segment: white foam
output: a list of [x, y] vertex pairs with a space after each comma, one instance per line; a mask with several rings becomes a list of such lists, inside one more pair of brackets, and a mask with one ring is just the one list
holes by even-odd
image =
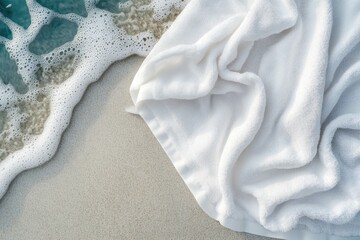
[[[29, 28], [25, 30], [7, 19], [4, 20], [13, 31], [13, 41], [3, 41], [12, 58], [16, 60], [21, 74], [25, 82], [29, 87], [29, 92], [23, 95], [16, 93], [12, 86], [0, 83], [0, 111], [7, 110], [9, 128], [8, 133], [14, 136], [21, 136], [21, 122], [25, 116], [19, 112], [17, 105], [19, 101], [30, 102], [34, 100], [39, 93], [44, 93], [50, 98], [50, 114], [40, 135], [27, 135], [23, 136], [24, 147], [8, 155], [0, 164], [0, 198], [4, 195], [10, 183], [20, 172], [43, 164], [53, 156], [58, 146], [62, 134], [70, 122], [72, 112], [74, 107], [80, 100], [88, 85], [97, 80], [110, 64], [134, 54], [145, 57], [157, 40], [151, 31], [142, 32], [135, 35], [128, 35], [125, 30], [116, 27], [112, 17], [117, 15], [95, 7], [95, 1], [85, 0], [88, 13], [88, 17], [84, 18], [73, 14], [61, 15], [43, 7], [34, 1], [27, 0], [32, 20]], [[43, 25], [49, 23], [53, 16], [58, 16], [76, 22], [79, 26], [77, 34], [72, 42], [67, 43], [48, 54], [40, 56], [34, 55], [28, 51], [27, 46], [34, 38]], [[40, 63], [45, 70], [59, 63], [64, 55], [75, 54], [74, 64], [75, 68], [73, 75], [61, 84], [50, 84], [44, 87], [39, 87], [39, 83], [36, 79], [35, 73]], [[173, 7], [181, 10], [185, 5], [187, 1], [177, 0], [154, 0], [148, 5], [141, 7], [145, 9], [154, 9], [154, 20], [160, 20], [168, 16]], [[125, 4], [131, 6], [131, 1]]]

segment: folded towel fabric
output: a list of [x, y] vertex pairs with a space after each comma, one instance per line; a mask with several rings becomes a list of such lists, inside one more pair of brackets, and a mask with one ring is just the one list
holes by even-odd
[[131, 96], [139, 114], [143, 117], [200, 205], [207, 214], [228, 228], [262, 235], [290, 239], [343, 239], [350, 236], [360, 236], [360, 128], [360, 1], [339, 1], [321, 0], [317, 1], [287, 0], [192, 0], [145, 60], [135, 77], [130, 89]]

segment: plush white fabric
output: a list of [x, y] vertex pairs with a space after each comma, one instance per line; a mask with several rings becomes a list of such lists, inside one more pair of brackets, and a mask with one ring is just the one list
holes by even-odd
[[308, 0], [192, 0], [146, 59], [134, 79], [130, 91], [135, 106], [161, 144], [185, 182], [204, 211], [225, 226], [234, 230], [289, 239], [341, 239], [346, 236], [360, 236], [360, 216], [356, 217], [360, 209], [360, 46], [360, 0]]

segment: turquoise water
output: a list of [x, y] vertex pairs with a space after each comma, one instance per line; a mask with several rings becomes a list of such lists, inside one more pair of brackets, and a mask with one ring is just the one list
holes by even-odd
[[12, 38], [12, 33], [10, 29], [4, 22], [0, 20], [0, 36], [2, 36], [6, 38], [11, 40]]
[[31, 22], [31, 18], [30, 16], [28, 7], [25, 0], [0, 0], [0, 11], [5, 17], [10, 19], [14, 22], [26, 29], [30, 26]]
[[80, 0], [37, 0], [38, 3], [45, 7], [58, 13], [63, 14], [74, 13], [84, 17], [87, 17], [87, 13], [84, 2]]
[[17, 73], [18, 69], [16, 62], [12, 59], [11, 59], [9, 54], [7, 50], [6, 49], [4, 44], [0, 44], [0, 77], [4, 84], [10, 84], [14, 87], [17, 92], [22, 94], [27, 93], [28, 89], [27, 85], [23, 82], [23, 80], [21, 76], [18, 72]]
[[33, 41], [29, 45], [29, 51], [37, 55], [40, 55], [48, 53], [68, 42], [73, 40], [76, 34], [78, 29], [78, 25], [74, 22], [62, 18], [54, 17], [49, 24], [42, 26], [39, 32]]
[[[0, 84], [11, 85], [17, 93], [24, 94], [28, 92], [28, 86], [24, 83], [23, 78], [19, 73], [18, 60], [13, 59], [11, 53], [7, 47], [6, 41], [13, 41], [13, 34], [7, 23], [9, 19], [26, 30], [31, 24], [31, 18], [26, 0], [0, 0]], [[78, 26], [76, 22], [57, 16], [50, 19], [49, 23], [41, 26], [35, 36], [26, 47], [30, 53], [39, 56], [47, 54], [69, 42], [73, 41], [78, 31]], [[76, 14], [86, 19], [88, 15], [84, 0], [36, 0], [41, 6], [60, 14]], [[120, 3], [130, 2], [128, 0], [99, 0], [90, 3], [95, 7], [116, 14], [122, 11], [119, 6]], [[135, 21], [132, 19], [126, 24], [117, 27], [123, 27], [128, 34], [134, 34], [141, 31], [142, 23], [145, 19]], [[139, 5], [148, 4], [149, 0], [131, 0], [132, 4]], [[138, 32], [134, 30], [140, 29]], [[150, 19], [145, 20], [150, 22]], [[149, 14], [144, 16], [150, 16]], [[135, 15], [133, 16], [140, 17]]]
[[[51, 52], [55, 49], [74, 39], [78, 30], [78, 26], [76, 23], [60, 17], [54, 17], [49, 23], [42, 26], [35, 37], [28, 46], [29, 51], [36, 55], [43, 55]], [[28, 88], [22, 79], [21, 75], [17, 72], [18, 68], [15, 61], [10, 56], [4, 44], [0, 44], [0, 79], [5, 84], [11, 84], [17, 92], [23, 94], [27, 92]], [[0, 0], [0, 11], [3, 16], [4, 17], [9, 19], [25, 29], [29, 27], [31, 23], [31, 19], [28, 7], [25, 0]], [[66, 14], [73, 13], [86, 18], [88, 14], [83, 0], [36, 0], [40, 5], [53, 11], [62, 14]], [[124, 3], [129, 0], [100, 0], [95, 3], [95, 7], [114, 13], [118, 13], [122, 10], [119, 7], [119, 3]], [[0, 34], [4, 39], [11, 40], [13, 37], [12, 32], [5, 22], [0, 19]]]

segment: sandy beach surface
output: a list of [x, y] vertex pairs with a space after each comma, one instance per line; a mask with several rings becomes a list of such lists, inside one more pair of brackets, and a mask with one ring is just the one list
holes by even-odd
[[234, 232], [223, 227], [216, 221], [207, 216], [200, 208], [157, 141], [141, 118], [125, 112], [124, 108], [132, 104], [128, 90], [134, 75], [144, 58], [139, 57], [131, 57], [114, 64], [105, 72], [100, 80], [90, 86], [81, 102], [75, 109], [72, 121], [64, 135], [55, 157], [43, 166], [24, 172], [16, 178], [5, 196], [0, 202], [0, 239], [8, 240], [35, 239], [203, 239], [232, 239], [250, 240], [270, 239], [247, 234]]

